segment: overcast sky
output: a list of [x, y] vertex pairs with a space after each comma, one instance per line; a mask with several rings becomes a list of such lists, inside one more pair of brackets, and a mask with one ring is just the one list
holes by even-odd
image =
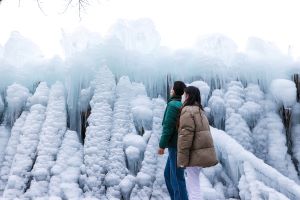
[[61, 29], [69, 32], [75, 29], [79, 26], [84, 26], [93, 31], [100, 32], [103, 37], [111, 25], [118, 19], [136, 19], [146, 17], [152, 19], [161, 36], [161, 44], [174, 48], [189, 47], [193, 45], [199, 36], [214, 33], [221, 33], [230, 37], [236, 42], [241, 50], [244, 48], [248, 37], [255, 36], [275, 43], [286, 54], [289, 45], [293, 45], [295, 56], [300, 56], [300, 27], [299, 23], [300, 15], [300, 0], [90, 0], [91, 4], [82, 15], [82, 21], [79, 20], [77, 8], [69, 8], [66, 13], [61, 14], [67, 1], [63, 0], [40, 0], [43, 8], [46, 15], [44, 15], [38, 7], [35, 0], [21, 0], [21, 5], [19, 6], [19, 0], [3, 0], [0, 6], [0, 43], [3, 47], [12, 30], [17, 30], [23, 35], [31, 39], [40, 46], [45, 55], [50, 56], [54, 54], [62, 54], [59, 41], [61, 37]]

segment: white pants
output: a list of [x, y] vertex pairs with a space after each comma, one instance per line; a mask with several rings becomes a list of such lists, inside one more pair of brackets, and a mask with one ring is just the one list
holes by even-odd
[[202, 198], [200, 190], [200, 182], [199, 178], [201, 169], [200, 167], [186, 167], [185, 171], [186, 173], [186, 183], [188, 194], [189, 200], [201, 200]]

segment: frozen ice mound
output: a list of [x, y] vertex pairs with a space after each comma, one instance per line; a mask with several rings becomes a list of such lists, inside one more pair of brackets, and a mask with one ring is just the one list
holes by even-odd
[[277, 79], [272, 81], [270, 87], [270, 91], [276, 102], [283, 105], [286, 108], [291, 108], [296, 102], [296, 90], [297, 90], [294, 82], [286, 79]]

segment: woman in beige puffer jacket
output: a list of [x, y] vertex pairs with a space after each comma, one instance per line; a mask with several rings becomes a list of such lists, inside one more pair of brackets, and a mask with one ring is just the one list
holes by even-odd
[[218, 163], [213, 142], [212, 136], [211, 136], [209, 123], [206, 117], [201, 104], [201, 98], [199, 89], [193, 86], [190, 86], [185, 89], [185, 101], [181, 111], [179, 123], [178, 147], [177, 162], [178, 167], [186, 168], [187, 179], [186, 181], [189, 198], [189, 200], [196, 200], [201, 199], [200, 191], [199, 174], [202, 167], [208, 167], [216, 165]]

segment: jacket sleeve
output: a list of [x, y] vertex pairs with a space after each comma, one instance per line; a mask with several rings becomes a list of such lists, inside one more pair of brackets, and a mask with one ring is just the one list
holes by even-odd
[[179, 111], [177, 107], [169, 103], [166, 109], [165, 120], [164, 120], [162, 133], [159, 144], [159, 147], [164, 149], [165, 148], [166, 148], [174, 133], [176, 128], [176, 124], [178, 115], [178, 111]]
[[180, 168], [181, 166], [185, 167], [188, 166], [190, 158], [190, 151], [192, 144], [194, 136], [195, 130], [195, 123], [194, 118], [192, 113], [186, 110], [184, 111], [183, 111], [180, 117], [180, 127], [178, 141], [178, 151], [177, 164]]

